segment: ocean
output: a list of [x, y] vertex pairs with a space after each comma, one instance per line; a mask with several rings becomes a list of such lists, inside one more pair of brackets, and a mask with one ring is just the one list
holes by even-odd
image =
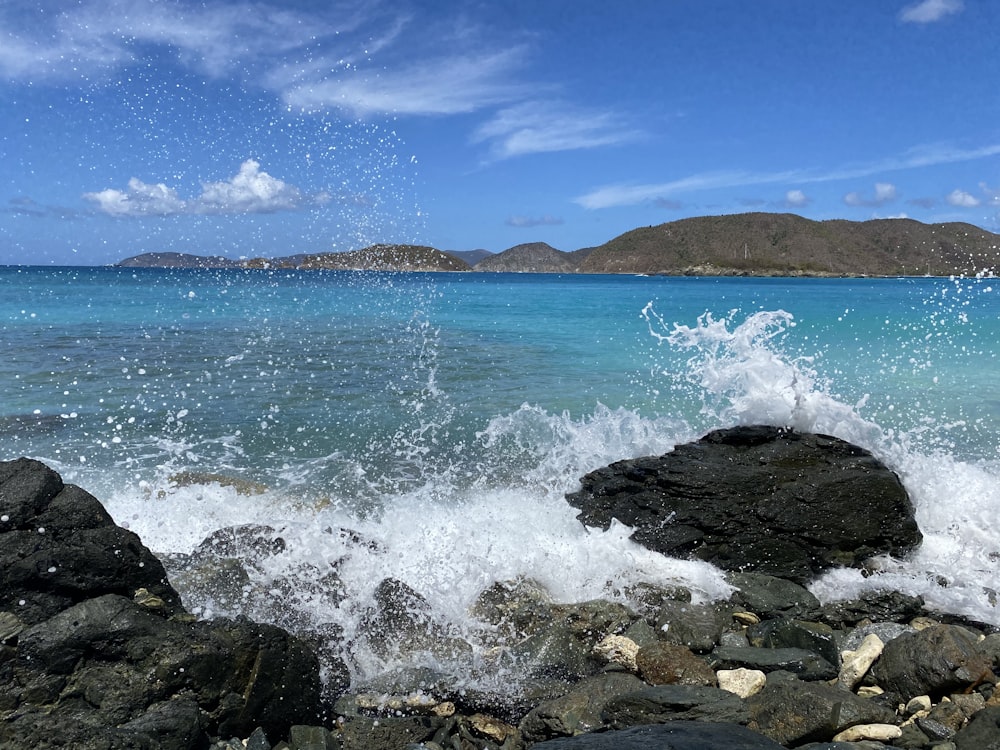
[[[884, 560], [879, 573], [865, 578], [856, 570], [833, 570], [810, 586], [823, 602], [882, 587], [920, 595], [940, 610], [1000, 625], [1000, 360], [1000, 284], [990, 273], [958, 278], [834, 279], [706, 278], [459, 273], [401, 273], [0, 267], [0, 444], [4, 461], [26, 455], [43, 461], [102, 500], [118, 523], [135, 531], [154, 552], [166, 556], [190, 553], [216, 529], [258, 523], [278, 530], [287, 547], [249, 572], [263, 587], [280, 580], [288, 593], [285, 610], [245, 612], [277, 623], [337, 623], [350, 641], [381, 579], [403, 580], [477, 649], [472, 603], [491, 583], [525, 577], [540, 582], [558, 601], [623, 598], [630, 584], [645, 581], [688, 586], [699, 602], [725, 598], [730, 590], [719, 571], [704, 563], [665, 558], [631, 543], [628, 528], [584, 529], [564, 499], [585, 473], [618, 459], [661, 453], [718, 427], [765, 422], [834, 435], [868, 448], [898, 473], [913, 499], [925, 542], [907, 559]], [[190, 609], [204, 616], [241, 614], [233, 602], [181, 590]], [[309, 594], [308, 579], [335, 568], [344, 592], [337, 601]], [[350, 667], [357, 682], [397, 666], [369, 653], [353, 653]]]

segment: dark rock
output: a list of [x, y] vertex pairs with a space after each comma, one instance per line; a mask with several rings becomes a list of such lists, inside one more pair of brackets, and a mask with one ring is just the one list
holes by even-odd
[[360, 629], [374, 653], [385, 659], [418, 652], [428, 652], [439, 658], [454, 659], [471, 654], [471, 646], [446, 623], [441, 622], [435, 618], [428, 603], [421, 595], [404, 582], [389, 578], [380, 582], [374, 594], [374, 605], [363, 618]]
[[797, 746], [804, 743], [829, 741], [838, 733], [851, 726], [868, 723], [893, 723], [895, 716], [893, 711], [878, 704], [861, 698], [847, 690], [823, 683], [790, 680], [773, 683], [769, 680], [763, 690], [747, 699], [746, 703], [750, 716], [749, 727], [769, 737], [782, 745]]
[[927, 694], [937, 696], [969, 687], [983, 681], [995, 681], [992, 671], [992, 659], [978, 648], [978, 634], [957, 625], [937, 625], [921, 631], [902, 635], [887, 643], [879, 659], [872, 668], [872, 675], [878, 685], [897, 696], [904, 702], [915, 696]]
[[805, 680], [827, 680], [837, 677], [837, 668], [812, 651], [796, 648], [788, 648], [732, 647], [720, 646], [712, 652], [710, 662], [714, 669], [731, 669], [740, 667], [770, 672], [780, 670], [790, 672]]
[[859, 566], [874, 555], [906, 553], [921, 542], [911, 502], [898, 477], [864, 449], [829, 436], [795, 432], [777, 427], [753, 426], [714, 431], [696, 442], [678, 446], [669, 454], [618, 462], [584, 476], [580, 490], [567, 496], [585, 524], [607, 529], [614, 518], [634, 529], [632, 539], [667, 556], [698, 558], [732, 571], [749, 570], [771, 574], [802, 583], [833, 566]]
[[924, 601], [921, 597], [908, 595], [893, 591], [876, 590], [863, 592], [858, 599], [835, 601], [822, 606], [822, 619], [832, 625], [853, 625], [864, 620], [891, 622], [906, 622], [923, 613]]
[[651, 685], [684, 685], [715, 686], [717, 682], [715, 673], [704, 660], [694, 655], [692, 651], [684, 646], [659, 642], [639, 648], [636, 658], [637, 667], [642, 678]]
[[239, 526], [222, 528], [214, 532], [199, 544], [197, 552], [203, 554], [210, 554], [215, 557], [240, 558], [250, 557], [256, 559], [268, 557], [281, 553], [286, 549], [286, 542], [273, 527], [259, 524], [247, 524]]
[[526, 742], [536, 742], [552, 737], [573, 735], [594, 730], [603, 725], [602, 709], [609, 700], [621, 695], [634, 692], [642, 688], [645, 684], [633, 675], [626, 673], [608, 673], [580, 681], [568, 693], [553, 700], [543, 703], [530, 711], [521, 722], [519, 728]]
[[671, 685], [647, 687], [612, 699], [605, 704], [601, 717], [607, 726], [618, 729], [641, 724], [661, 723], [682, 720], [694, 720], [746, 724], [750, 718], [743, 700], [734, 694], [714, 687]]
[[[98, 726], [145, 725], [143, 717], [155, 703], [175, 704], [178, 696], [190, 696], [207, 720], [203, 728], [213, 733], [246, 735], [258, 726], [274, 734], [284, 733], [290, 724], [317, 719], [320, 709], [318, 666], [314, 653], [279, 628], [242, 621], [187, 622], [168, 620], [120, 596], [106, 595], [77, 605], [21, 633], [18, 648], [17, 681], [24, 687], [20, 711], [31, 715], [41, 710], [66, 713], [84, 724]], [[38, 668], [44, 669], [43, 678], [65, 675], [58, 692], [52, 691], [44, 702], [33, 705], [29, 690], [38, 684]], [[177, 715], [174, 710], [155, 719], [156, 727]]]
[[787, 579], [756, 572], [731, 572], [726, 575], [726, 581], [737, 589], [730, 598], [731, 602], [763, 617], [783, 617], [810, 618], [820, 611], [820, 604], [817, 598], [803, 586]]
[[162, 565], [132, 532], [117, 527], [97, 500], [79, 488], [63, 484], [57, 474], [38, 462], [23, 459], [0, 464], [0, 553], [0, 607], [7, 610], [0, 619], [3, 635], [0, 641], [0, 747], [187, 750], [207, 746], [207, 736], [246, 736], [256, 728], [283, 736], [291, 724], [315, 721], [322, 713], [316, 655], [303, 642], [276, 627], [239, 620], [197, 621], [183, 610], [177, 592], [169, 585]]
[[409, 717], [383, 717], [376, 719], [365, 717], [358, 717], [346, 723], [338, 732], [342, 750], [402, 750], [413, 745], [431, 741], [440, 733], [445, 737], [452, 721], [437, 717], [411, 716]]
[[533, 745], [531, 750], [722, 750], [781, 750], [782, 746], [744, 727], [732, 724], [694, 721], [672, 721], [666, 724], [639, 726], [617, 731], [600, 732], [546, 741]]
[[711, 651], [720, 641], [723, 631], [733, 623], [732, 618], [733, 606], [722, 603], [690, 604], [686, 602], [666, 601], [661, 606], [656, 616], [656, 626], [665, 641], [687, 647], [694, 651], [704, 652]]
[[840, 665], [840, 648], [838, 642], [838, 634], [828, 625], [784, 618], [765, 621], [749, 628], [747, 634], [751, 646], [770, 648], [794, 648], [803, 649], [819, 655], [835, 667]]
[[97, 499], [75, 485], [64, 485], [58, 474], [40, 462], [23, 458], [8, 462], [0, 462], [0, 514], [8, 519], [0, 525], [0, 611], [7, 610], [28, 625], [43, 621], [61, 610], [95, 596], [115, 594], [131, 598], [138, 589], [144, 588], [164, 602], [168, 614], [181, 611], [180, 597], [169, 584], [163, 565], [141, 542], [136, 534], [117, 526]]
[[974, 715], [966, 726], [954, 735], [953, 740], [957, 750], [1000, 750], [1000, 706], [989, 706]]
[[321, 726], [295, 725], [289, 729], [289, 743], [294, 750], [339, 750], [339, 742], [327, 729]]
[[635, 623], [637, 615], [619, 603], [596, 600], [583, 603], [551, 605], [545, 627], [539, 627], [529, 636], [509, 647], [509, 655], [530, 676], [546, 676], [574, 680], [593, 675], [605, 667], [605, 662], [595, 654], [594, 646], [606, 636], [621, 634]]

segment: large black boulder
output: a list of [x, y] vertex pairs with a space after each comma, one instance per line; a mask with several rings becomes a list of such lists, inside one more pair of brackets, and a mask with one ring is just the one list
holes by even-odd
[[64, 484], [58, 474], [35, 460], [0, 461], [0, 747], [187, 750], [207, 747], [209, 736], [248, 736], [257, 726], [273, 736], [284, 736], [293, 724], [315, 723], [323, 714], [317, 656], [303, 641], [276, 627], [241, 619], [198, 621], [185, 611], [160, 562], [133, 533], [118, 527], [96, 499], [78, 487]]
[[607, 529], [614, 519], [634, 529], [632, 539], [665, 555], [705, 560], [727, 570], [760, 572], [803, 583], [833, 566], [859, 566], [872, 557], [883, 553], [902, 554], [914, 548], [923, 539], [914, 518], [914, 508], [898, 477], [867, 450], [834, 437], [769, 426], [746, 426], [715, 431], [692, 443], [680, 445], [665, 455], [620, 461], [584, 476], [579, 491], [567, 495], [568, 502], [582, 511], [578, 516], [584, 524]]

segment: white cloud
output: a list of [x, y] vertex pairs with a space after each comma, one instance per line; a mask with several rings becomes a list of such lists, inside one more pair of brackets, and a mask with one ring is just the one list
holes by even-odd
[[897, 192], [896, 188], [892, 183], [875, 183], [875, 188], [874, 197], [870, 198], [866, 198], [857, 192], [850, 192], [844, 196], [844, 202], [850, 206], [863, 206], [880, 207], [895, 200], [897, 196]]
[[496, 158], [501, 159], [536, 153], [583, 149], [614, 145], [633, 140], [637, 137], [637, 132], [623, 125], [619, 118], [607, 112], [589, 111], [562, 103], [527, 101], [503, 109], [476, 130], [472, 137], [473, 142], [489, 142], [491, 154]]
[[964, 8], [963, 0], [922, 0], [906, 7], [899, 14], [900, 19], [905, 22], [926, 24], [938, 21], [947, 16], [960, 12]]
[[517, 228], [528, 228], [540, 226], [550, 226], [561, 225], [564, 223], [563, 219], [547, 215], [539, 217], [530, 217], [514, 215], [508, 218], [505, 222], [506, 225]]
[[129, 180], [127, 190], [106, 189], [102, 191], [85, 193], [83, 197], [96, 203], [99, 211], [113, 216], [164, 216], [184, 212], [187, 204], [177, 196], [177, 192], [162, 183], [148, 184], [134, 177]]
[[269, 78], [270, 85], [282, 88], [288, 86], [281, 96], [287, 105], [306, 110], [333, 108], [344, 109], [359, 117], [382, 114], [444, 115], [474, 112], [483, 107], [509, 101], [525, 93], [526, 89], [509, 81], [509, 74], [520, 65], [524, 55], [524, 49], [514, 48], [505, 50], [426, 59], [398, 70], [355, 72], [348, 77], [328, 79], [285, 81], [279, 76]]
[[791, 207], [802, 207], [807, 205], [812, 201], [802, 190], [796, 189], [786, 191], [785, 202], [786, 206]]
[[946, 202], [952, 206], [969, 208], [978, 206], [982, 203], [979, 199], [969, 193], [958, 189], [956, 189], [946, 196]]
[[295, 209], [302, 203], [302, 194], [300, 190], [260, 170], [260, 164], [251, 158], [243, 162], [237, 175], [229, 180], [204, 184], [202, 193], [197, 203], [202, 212], [221, 213], [256, 213]]
[[100, 212], [116, 217], [163, 216], [182, 214], [216, 214], [267, 213], [297, 209], [307, 205], [322, 205], [331, 199], [325, 191], [314, 196], [306, 196], [297, 188], [260, 170], [259, 162], [249, 158], [241, 165], [238, 174], [229, 180], [205, 183], [199, 196], [190, 200], [181, 199], [176, 190], [162, 183], [148, 184], [134, 177], [130, 179], [126, 190], [106, 189], [102, 191], [85, 193], [82, 197], [94, 203]]

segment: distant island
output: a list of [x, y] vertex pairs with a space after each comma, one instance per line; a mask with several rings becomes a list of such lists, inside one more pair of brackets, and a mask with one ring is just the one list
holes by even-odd
[[911, 219], [876, 219], [860, 222], [844, 220], [813, 221], [794, 214], [752, 213], [689, 218], [632, 230], [596, 247], [564, 252], [541, 242], [518, 245], [496, 254], [482, 250], [449, 252], [426, 246], [399, 244], [377, 244], [360, 250], [234, 260], [225, 257], [163, 252], [144, 253], [119, 262], [118, 267], [225, 268], [259, 268], [312, 270], [451, 271], [726, 276], [880, 276], [969, 274], [1000, 263], [1000, 236], [966, 223], [925, 224]]

